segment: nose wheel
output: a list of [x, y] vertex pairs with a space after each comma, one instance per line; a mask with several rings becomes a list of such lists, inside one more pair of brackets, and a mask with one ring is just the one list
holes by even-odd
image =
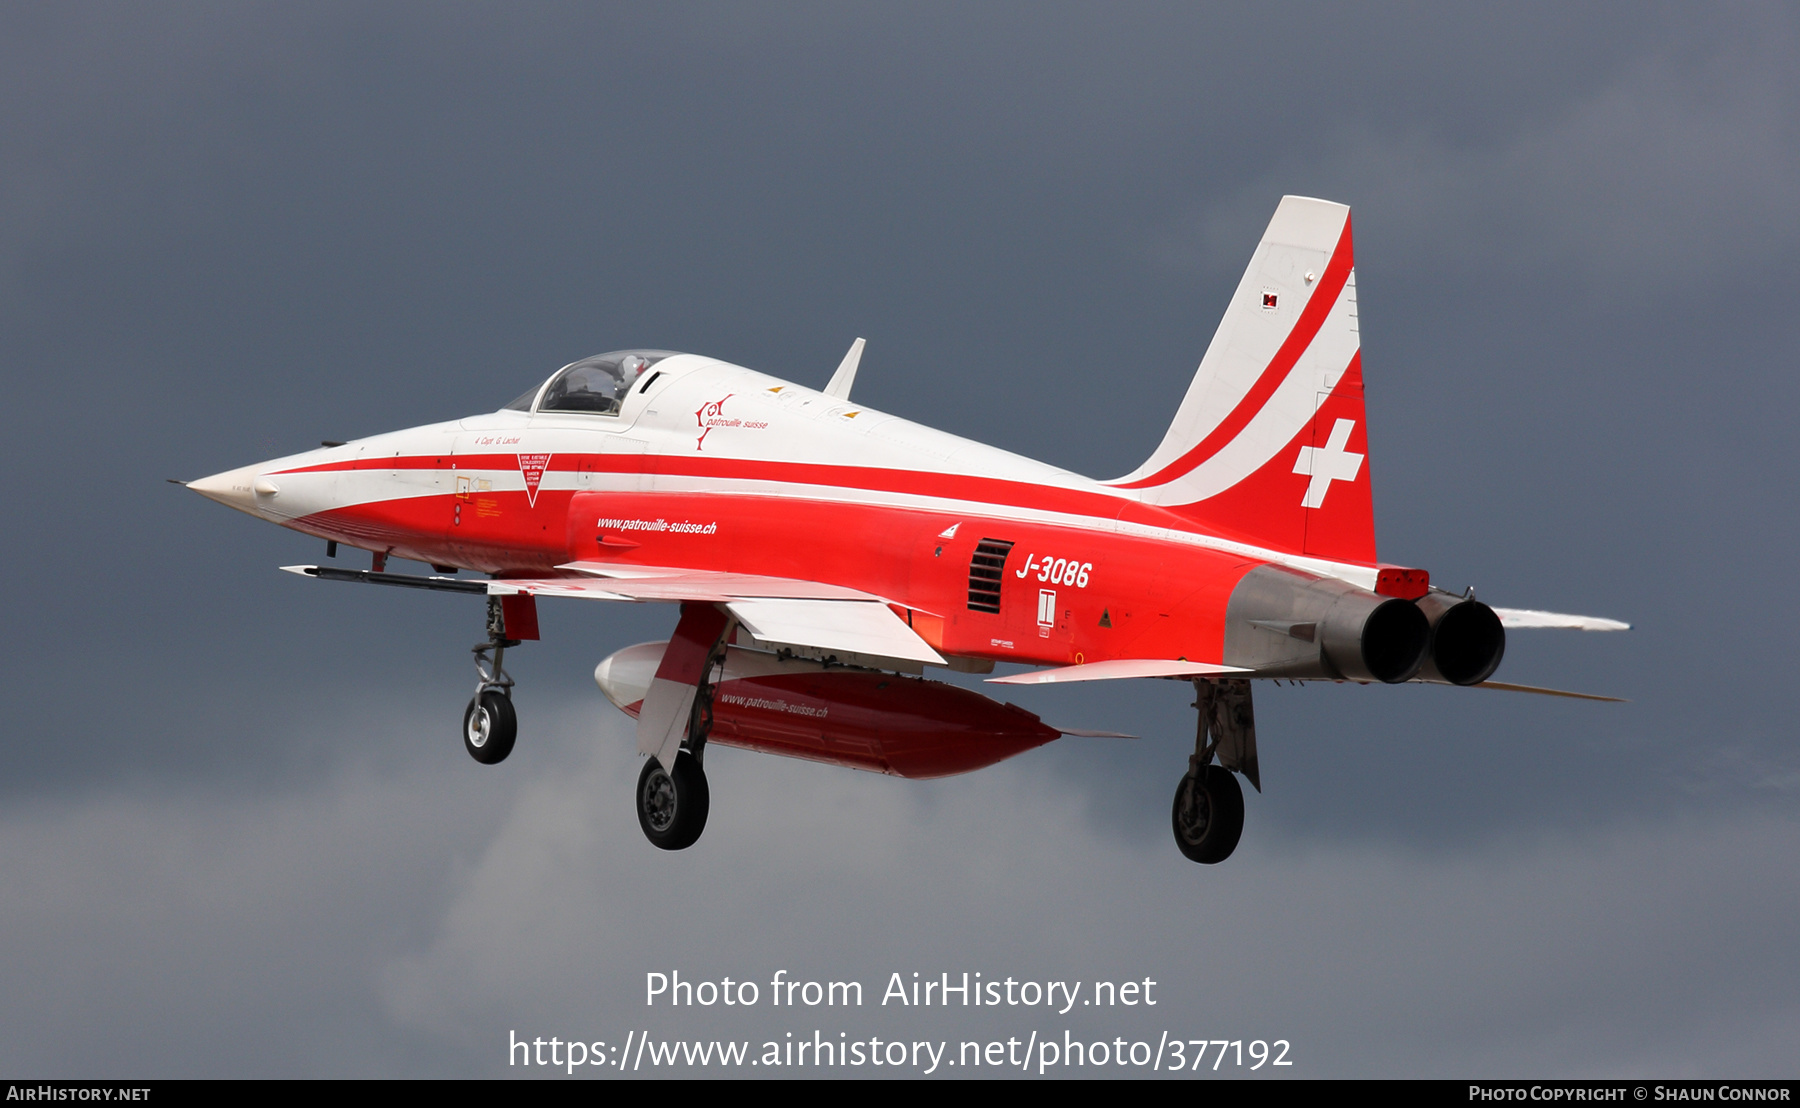
[[677, 755], [673, 771], [667, 771], [655, 757], [648, 758], [637, 785], [636, 802], [640, 825], [650, 843], [664, 850], [681, 850], [693, 844], [700, 836], [707, 820], [710, 797], [705, 774], [698, 760], [684, 749]]
[[472, 758], [483, 764], [495, 764], [505, 759], [512, 750], [517, 734], [516, 716], [509, 697], [503, 690], [489, 689], [476, 694], [465, 711], [463, 731], [465, 746]]
[[505, 648], [519, 645], [519, 640], [506, 638], [505, 621], [500, 597], [489, 597], [487, 627], [489, 640], [473, 647], [475, 666], [479, 678], [475, 694], [465, 710], [462, 729], [465, 748], [473, 759], [484, 765], [497, 764], [506, 758], [513, 748], [517, 734], [517, 719], [510, 697], [513, 681], [503, 668]]

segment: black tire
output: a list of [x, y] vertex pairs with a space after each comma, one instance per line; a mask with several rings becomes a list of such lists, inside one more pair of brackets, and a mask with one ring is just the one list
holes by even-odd
[[1172, 827], [1177, 846], [1185, 857], [1196, 863], [1215, 864], [1223, 861], [1233, 853], [1241, 835], [1244, 817], [1243, 794], [1234, 774], [1218, 765], [1207, 765], [1198, 776], [1184, 776], [1178, 787], [1172, 811]]
[[637, 784], [636, 805], [641, 828], [649, 841], [656, 847], [666, 850], [682, 850], [696, 842], [705, 827], [709, 811], [709, 789], [703, 769], [690, 753], [683, 751], [678, 754], [673, 773], [666, 772], [654, 756], [648, 759]]
[[463, 721], [463, 735], [467, 751], [477, 762], [492, 765], [502, 761], [510, 754], [515, 742], [517, 731], [516, 715], [509, 697], [500, 691], [491, 689], [481, 693], [468, 704]]

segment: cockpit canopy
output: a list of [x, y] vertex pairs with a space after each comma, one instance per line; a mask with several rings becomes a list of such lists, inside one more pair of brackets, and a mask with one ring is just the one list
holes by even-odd
[[562, 368], [542, 388], [534, 388], [506, 405], [503, 410], [617, 415], [631, 389], [651, 366], [677, 352], [665, 350], [638, 349], [616, 351], [585, 358]]

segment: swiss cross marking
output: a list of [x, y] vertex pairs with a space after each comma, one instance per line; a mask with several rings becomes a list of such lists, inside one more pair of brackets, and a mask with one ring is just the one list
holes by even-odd
[[1293, 472], [1311, 478], [1302, 502], [1304, 508], [1318, 508], [1322, 506], [1332, 480], [1355, 481], [1365, 454], [1347, 451], [1345, 447], [1353, 430], [1355, 420], [1341, 418], [1336, 421], [1325, 446], [1321, 448], [1301, 446]]

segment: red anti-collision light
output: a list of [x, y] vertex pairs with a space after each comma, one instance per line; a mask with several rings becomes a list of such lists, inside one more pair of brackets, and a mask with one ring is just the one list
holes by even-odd
[[1429, 571], [1420, 569], [1380, 564], [1375, 589], [1376, 594], [1403, 599], [1414, 600], [1425, 595], [1429, 589], [1430, 584]]

